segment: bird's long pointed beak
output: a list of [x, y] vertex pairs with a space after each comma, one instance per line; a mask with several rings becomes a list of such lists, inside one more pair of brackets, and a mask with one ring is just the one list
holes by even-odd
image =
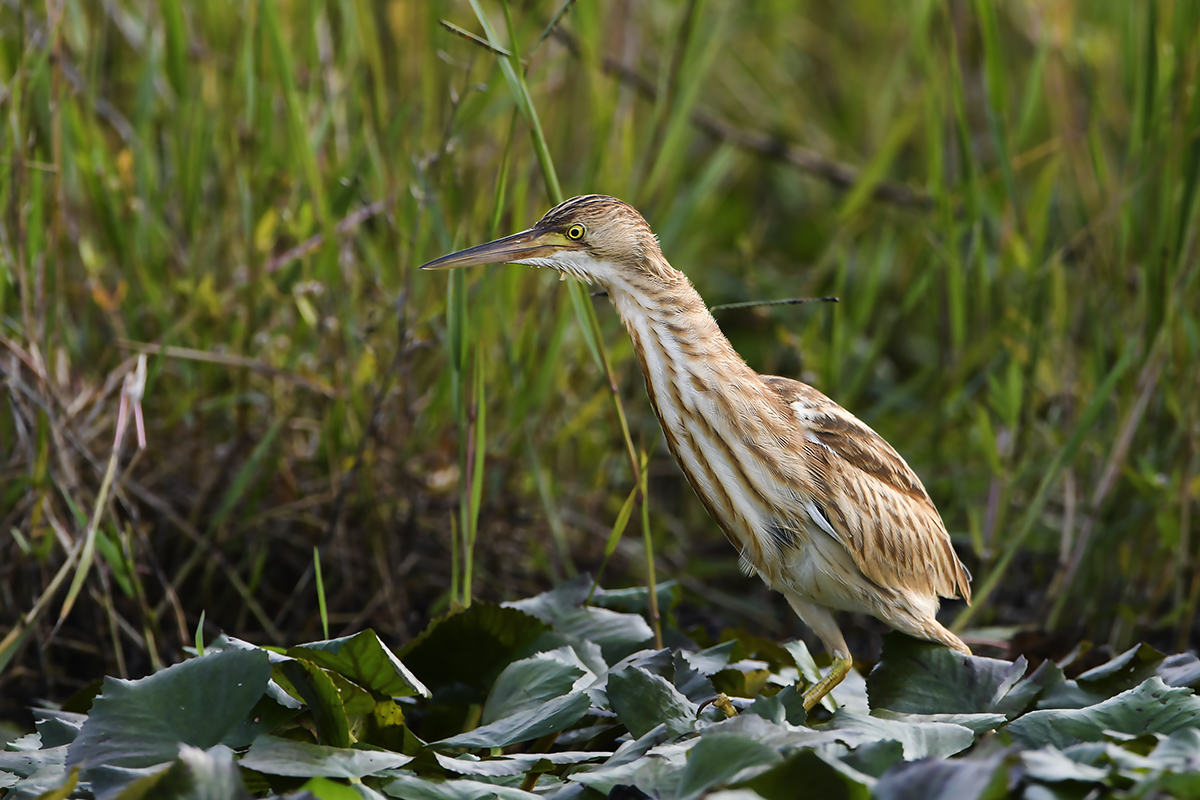
[[421, 270], [436, 270], [476, 266], [493, 263], [502, 263], [532, 258], [549, 256], [561, 249], [561, 234], [532, 228], [515, 234], [453, 253], [439, 258], [422, 265]]

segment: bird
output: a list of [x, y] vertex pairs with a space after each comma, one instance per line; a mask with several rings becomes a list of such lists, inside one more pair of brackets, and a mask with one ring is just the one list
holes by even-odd
[[736, 352], [689, 279], [667, 261], [651, 228], [637, 209], [614, 197], [590, 193], [561, 202], [527, 230], [435, 259], [421, 266], [428, 271], [502, 263], [548, 268], [605, 290], [630, 337], [651, 404], [669, 449], [704, 507], [739, 553], [743, 568], [780, 593], [827, 650], [831, 670], [803, 693], [803, 707], [810, 712], [849, 672], [854, 662], [833, 611], [873, 615], [897, 630], [969, 655], [968, 645], [936, 620], [941, 598], [971, 599], [970, 576], [955, 552], [942, 519], [921, 481], [896, 450], [871, 428], [815, 388], [790, 378], [757, 374]]

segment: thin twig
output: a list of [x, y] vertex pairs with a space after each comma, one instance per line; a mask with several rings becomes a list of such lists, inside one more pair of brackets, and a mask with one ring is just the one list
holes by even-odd
[[497, 45], [491, 43], [479, 36], [444, 19], [438, 19], [439, 24], [452, 33], [465, 39], [493, 53], [506, 58], [511, 58], [513, 53]]
[[813, 302], [828, 303], [837, 303], [841, 300], [835, 296], [825, 296], [823, 297], [802, 297], [773, 300], [748, 301], [733, 303], [721, 304], [710, 307], [710, 312], [714, 313], [718, 311], [750, 308], [764, 306], [789, 305], [795, 305]]
[[54, 174], [58, 172], [57, 166], [51, 163], [42, 162], [17, 158], [0, 158], [0, 163], [9, 166], [22, 166], [28, 169], [32, 169], [48, 173]]
[[[714, 313], [719, 311], [741, 309], [764, 306], [789, 305], [795, 305], [814, 302], [831, 303], [840, 303], [840, 298], [833, 296], [824, 296], [822, 297], [803, 297], [768, 300], [747, 301], [715, 305], [709, 308], [710, 313]], [[589, 297], [595, 299], [607, 297], [609, 293], [603, 289], [589, 293]]]
[[543, 32], [534, 46], [531, 52], [536, 51], [547, 38], [556, 31], [561, 21], [577, 0], [566, 0]]
[[171, 358], [190, 360], [248, 369], [267, 376], [281, 378], [307, 389], [330, 398], [336, 398], [339, 394], [333, 387], [279, 368], [261, 361], [241, 356], [174, 346], [169, 346], [125, 340], [118, 340], [118, 347], [145, 354], [161, 354]]

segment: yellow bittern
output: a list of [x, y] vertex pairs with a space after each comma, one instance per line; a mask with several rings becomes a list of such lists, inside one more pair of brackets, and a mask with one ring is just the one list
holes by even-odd
[[804, 693], [807, 711], [846, 677], [853, 661], [831, 609], [870, 614], [905, 633], [969, 653], [968, 646], [936, 620], [940, 597], [970, 599], [969, 574], [958, 559], [941, 518], [923, 485], [901, 456], [869, 427], [814, 388], [792, 379], [756, 374], [734, 350], [687, 277], [668, 264], [650, 227], [636, 209], [613, 197], [586, 194], [554, 207], [530, 229], [431, 261], [423, 269], [442, 269], [504, 262], [550, 268], [604, 288], [632, 339], [650, 400], [671, 451], [706, 509], [738, 550], [746, 572], [757, 572], [770, 588], [780, 591], [828, 650], [833, 663], [829, 674]]

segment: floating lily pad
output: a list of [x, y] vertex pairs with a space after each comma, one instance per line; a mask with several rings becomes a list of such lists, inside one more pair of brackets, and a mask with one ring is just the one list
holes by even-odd
[[1067, 682], [1061, 669], [1054, 661], [1046, 660], [1041, 663], [1032, 673], [1019, 681], [996, 703], [993, 711], [1004, 714], [1011, 719], [1026, 711], [1036, 702], [1040, 703], [1045, 694], [1056, 690]]
[[790, 685], [769, 696], [759, 696], [743, 713], [757, 715], [778, 724], [787, 723], [794, 725], [803, 725], [808, 717], [803, 702], [803, 695], [794, 685]]
[[898, 712], [922, 714], [949, 713], [991, 713], [1024, 674], [1027, 662], [1022, 658], [1012, 662], [963, 654], [945, 647], [893, 632], [885, 635], [880, 660], [866, 680], [871, 708], [884, 708]]
[[841, 758], [842, 762], [867, 775], [877, 778], [881, 776], [888, 770], [904, 759], [903, 745], [897, 740], [882, 739], [863, 743]]
[[607, 685], [609, 703], [633, 736], [640, 737], [660, 724], [666, 724], [668, 731], [677, 736], [692, 729], [695, 723], [697, 706], [665, 679], [636, 666], [630, 666], [609, 675]]
[[402, 767], [414, 759], [397, 753], [324, 746], [270, 736], [262, 736], [255, 741], [240, 762], [243, 767], [272, 775], [303, 777], [319, 776], [332, 778], [357, 779], [388, 769]]
[[43, 749], [23, 750], [12, 752], [0, 751], [0, 788], [13, 785], [22, 779], [27, 779], [38, 773], [52, 773], [66, 778], [65, 766], [67, 755], [67, 745], [62, 745]]
[[300, 645], [288, 649], [288, 655], [306, 659], [322, 667], [339, 673], [372, 691], [393, 697], [417, 695], [429, 697], [430, 693], [423, 683], [380, 641], [374, 631], [368, 629], [352, 636]]
[[906, 722], [861, 715], [840, 708], [826, 728], [830, 730], [855, 732], [865, 740], [896, 740], [902, 744], [905, 759], [913, 760], [931, 757], [946, 757], [962, 751], [975, 742], [972, 730], [960, 725], [938, 722]]
[[1182, 653], [1165, 657], [1157, 669], [1157, 673], [1168, 686], [1186, 686], [1195, 688], [1200, 682], [1200, 659], [1193, 653]]
[[315, 664], [303, 659], [295, 659], [275, 666], [282, 678], [286, 678], [304, 700], [313, 716], [322, 743], [335, 747], [348, 747], [350, 743], [349, 725], [342, 699], [331, 676]]
[[898, 764], [883, 775], [875, 786], [873, 795], [876, 800], [999, 800], [1008, 796], [1008, 773], [1001, 753], [989, 757], [945, 760], [929, 759]]
[[435, 781], [413, 775], [396, 775], [381, 787], [387, 795], [405, 800], [493, 800], [539, 800], [539, 795], [514, 788], [472, 780], [457, 780]]
[[213, 653], [178, 664], [137, 682], [106, 677], [102, 693], [95, 699], [89, 717], [68, 749], [67, 766], [101, 764], [122, 767], [144, 767], [176, 760], [181, 744], [206, 749], [223, 741], [237, 726], [263, 694], [271, 672], [266, 655], [262, 651], [232, 650]]
[[792, 800], [799, 796], [818, 798], [822, 800], [869, 800], [874, 780], [848, 766], [822, 756], [817, 750], [800, 750], [788, 757], [780, 764], [741, 785], [752, 790], [767, 800]]
[[1003, 725], [1008, 719], [1004, 714], [994, 713], [966, 714], [931, 714], [925, 715], [894, 712], [886, 709], [878, 709], [870, 715], [874, 718], [919, 724], [924, 723], [947, 723], [964, 727], [972, 731], [977, 736], [988, 731], [994, 730]]
[[756, 768], [767, 768], [781, 762], [783, 758], [776, 749], [748, 736], [737, 734], [720, 732], [703, 736], [687, 755], [687, 764], [681, 775], [677, 798], [693, 798], [710, 789], [731, 782], [746, 770]]
[[710, 676], [726, 668], [729, 664], [738, 645], [737, 640], [729, 640], [696, 653], [682, 653], [683, 656], [693, 668], [706, 676]]
[[653, 637], [653, 632], [643, 617], [636, 613], [623, 613], [605, 608], [583, 605], [591, 585], [586, 576], [580, 576], [552, 590], [530, 598], [505, 604], [506, 608], [517, 609], [536, 617], [552, 627], [556, 633], [593, 642], [600, 646], [607, 662], [612, 664], [645, 646]]
[[[487, 724], [522, 711], [541, 706], [547, 701], [571, 692], [577, 679], [588, 674], [569, 647], [561, 650], [541, 654], [509, 664], [500, 674], [489, 695], [482, 714], [482, 723]], [[570, 653], [569, 659], [564, 653]]]
[[514, 776], [532, 771], [544, 771], [559, 765], [580, 764], [605, 758], [612, 754], [601, 751], [579, 751], [575, 752], [535, 753], [480, 759], [467, 755], [456, 757], [434, 754], [437, 762], [443, 769], [463, 775], [490, 777]]
[[1071, 781], [1088, 783], [1101, 782], [1108, 776], [1108, 770], [1082, 763], [1073, 759], [1054, 747], [1046, 747], [1035, 750], [1028, 750], [1021, 753], [1022, 763], [1029, 777], [1043, 782], [1054, 783]]
[[[597, 589], [593, 594], [590, 604], [618, 611], [642, 614], [649, 614], [649, 591], [647, 586], [637, 586], [628, 588], [613, 590]], [[682, 596], [682, 590], [676, 581], [670, 580], [656, 584], [655, 596], [660, 614], [677, 606]]]
[[412, 672], [442, 702], [483, 703], [498, 674], [510, 663], [531, 654], [531, 645], [551, 628], [535, 617], [516, 609], [476, 602], [467, 609], [436, 620], [420, 635], [401, 651], [399, 658]]
[[687, 754], [693, 742], [655, 745], [645, 752], [636, 755], [619, 753], [608, 762], [590, 770], [575, 772], [568, 777], [570, 781], [576, 782], [607, 795], [620, 786], [634, 787], [639, 791], [652, 797], [673, 797], [677, 795], [682, 777], [687, 764]]
[[229, 748], [221, 745], [205, 750], [182, 745], [178, 759], [166, 769], [137, 779], [121, 790], [118, 800], [154, 800], [158, 798], [171, 798], [175, 800], [250, 800], [251, 796], [242, 782], [240, 771]]
[[1176, 731], [1159, 743], [1149, 756], [1164, 768], [1179, 772], [1200, 772], [1200, 728], [1186, 727]]
[[676, 651], [673, 657], [673, 683], [679, 691], [691, 701], [697, 703], [702, 703], [711, 699], [716, 695], [715, 690], [711, 681], [706, 675], [691, 666], [683, 653]]
[[539, 738], [562, 730], [572, 725], [585, 715], [591, 706], [590, 698], [582, 692], [575, 692], [551, 700], [538, 706], [528, 708], [468, 732], [444, 739], [434, 744], [440, 748], [458, 747], [479, 748], [502, 747]]
[[653, 630], [639, 614], [623, 613], [595, 607], [562, 608], [548, 620], [556, 632], [594, 642], [599, 645], [606, 661], [611, 664], [643, 648], [653, 639]]
[[1137, 686], [1157, 673], [1164, 659], [1163, 654], [1143, 642], [1131, 648], [1103, 664], [1078, 675], [1075, 679], [1078, 684], [1086, 690], [1102, 697], [1109, 697]]
[[1141, 685], [1098, 704], [1082, 709], [1053, 709], [1030, 712], [1010, 723], [1006, 729], [1016, 742], [1027, 748], [1038, 748], [1050, 745], [1061, 748], [1083, 741], [1101, 741], [1109, 731], [1134, 736], [1147, 733], [1167, 735], [1184, 728], [1200, 728], [1200, 699], [1189, 689], [1167, 687], [1158, 676], [1145, 680]]
[[35, 722], [40, 738], [40, 747], [45, 748], [50, 748], [71, 743], [77, 736], [87, 718], [86, 714], [73, 713], [48, 709], [34, 709]]

